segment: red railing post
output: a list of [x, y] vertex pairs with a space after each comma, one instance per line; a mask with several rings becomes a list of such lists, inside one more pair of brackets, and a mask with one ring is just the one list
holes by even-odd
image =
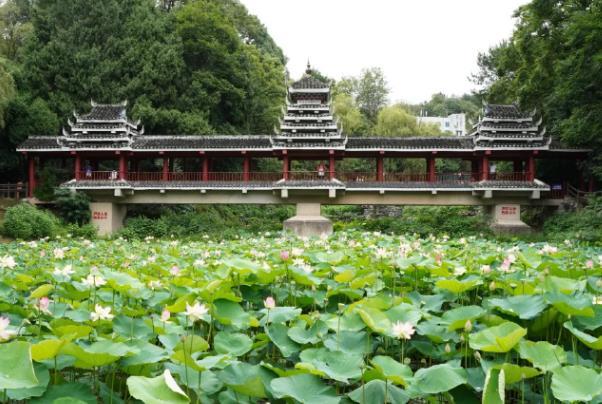
[[377, 181], [379, 182], [383, 182], [384, 180], [384, 159], [382, 155], [380, 155], [377, 159]]
[[169, 179], [169, 161], [168, 157], [163, 157], [162, 172], [162, 176], [161, 180], [164, 181], [168, 181]]
[[75, 156], [75, 161], [74, 165], [75, 177], [76, 181], [81, 179], [81, 157], [80, 155], [76, 153]]
[[209, 177], [209, 161], [208, 157], [204, 157], [203, 159], [202, 166], [202, 181], [208, 181]]
[[489, 161], [488, 156], [484, 155], [483, 154], [481, 161], [481, 180], [485, 181], [489, 179]]
[[436, 181], [435, 156], [431, 156], [427, 158], [427, 181], [430, 182], [434, 182]]
[[534, 181], [535, 177], [535, 169], [536, 171], [535, 164], [535, 159], [533, 155], [530, 155], [528, 159], [527, 179], [529, 181]]
[[33, 194], [36, 187], [35, 168], [35, 160], [34, 156], [30, 155], [28, 157], [28, 177], [29, 185], [28, 196], [33, 198]]
[[283, 171], [282, 169], [283, 178], [285, 181], [289, 179], [289, 158], [287, 154], [283, 155]]
[[124, 152], [121, 152], [119, 156], [119, 180], [125, 180], [127, 177], [127, 160], [126, 156]]
[[334, 180], [335, 178], [335, 154], [334, 150], [329, 150], [329, 178], [330, 180]]
[[250, 174], [249, 176], [250, 168], [250, 160], [249, 156], [245, 154], [244, 158], [243, 159], [243, 180], [244, 182], [248, 182], [249, 180]]

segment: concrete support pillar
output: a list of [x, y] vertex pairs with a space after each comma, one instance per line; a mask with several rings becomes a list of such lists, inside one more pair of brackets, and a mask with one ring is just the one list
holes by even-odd
[[481, 161], [481, 180], [485, 181], [489, 179], [489, 160], [488, 156], [484, 155], [483, 154]]
[[121, 152], [119, 156], [119, 179], [122, 180], [126, 180], [127, 176], [127, 158], [125, 154], [126, 153]]
[[335, 164], [335, 159], [334, 150], [330, 150], [329, 153], [329, 178], [330, 180], [334, 180], [336, 175]]
[[81, 176], [81, 156], [78, 154], [76, 154], [75, 157], [74, 169], [75, 173], [75, 180], [80, 180]]
[[284, 222], [284, 229], [293, 233], [300, 237], [309, 237], [326, 235], [330, 235], [333, 231], [332, 222], [321, 215], [321, 205], [318, 203], [298, 203], [296, 215]]
[[507, 233], [514, 234], [527, 233], [531, 231], [531, 227], [524, 223], [521, 219], [521, 206], [518, 204], [498, 204], [490, 207], [491, 221], [490, 226], [495, 233]]
[[243, 180], [244, 182], [248, 182], [250, 178], [250, 160], [249, 156], [245, 155], [243, 159]]
[[91, 216], [91, 222], [97, 229], [99, 235], [103, 236], [112, 235], [120, 229], [122, 228], [126, 212], [126, 206], [110, 202], [90, 202]]
[[435, 182], [436, 180], [436, 174], [435, 157], [431, 156], [427, 158], [427, 180], [430, 182]]
[[535, 178], [535, 174], [536, 168], [535, 163], [535, 159], [533, 155], [532, 155], [528, 157], [527, 166], [527, 180], [532, 182]]
[[36, 186], [35, 163], [35, 157], [29, 154], [28, 159], [28, 180], [29, 184], [28, 193], [28, 197], [31, 198], [33, 197]]
[[378, 182], [384, 182], [384, 158], [380, 155], [377, 159], [376, 163], [377, 171], [376, 177]]
[[289, 174], [290, 166], [289, 159], [288, 155], [284, 155], [283, 158], [283, 178], [285, 181], [289, 179]]
[[162, 181], [168, 181], [169, 177], [169, 158], [165, 157], [163, 157], [162, 166]]

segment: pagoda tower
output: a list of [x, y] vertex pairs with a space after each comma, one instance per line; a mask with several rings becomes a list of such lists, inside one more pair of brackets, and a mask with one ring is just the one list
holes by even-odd
[[513, 104], [506, 105], [494, 104], [485, 104], [483, 108], [483, 116], [475, 126], [472, 135], [474, 139], [474, 146], [475, 150], [502, 149], [547, 149], [551, 141], [551, 137], [546, 135], [546, 128], [542, 125], [542, 117], [536, 118], [536, 111], [526, 113], [520, 110], [517, 105]]
[[67, 127], [63, 128], [62, 135], [57, 139], [60, 146], [79, 149], [85, 148], [88, 149], [117, 149], [130, 147], [136, 137], [144, 133], [144, 129], [141, 125], [140, 121], [132, 122], [128, 117], [126, 112], [127, 100], [117, 104], [99, 104], [91, 101], [91, 111], [86, 114], [80, 115], [76, 112], [73, 113], [76, 122], [74, 122], [69, 118]]
[[276, 149], [301, 148], [333, 149], [344, 148], [346, 141], [341, 129], [334, 117], [331, 105], [331, 83], [315, 77], [308, 61], [307, 69], [301, 79], [292, 83], [288, 89], [286, 108], [283, 118], [280, 122], [280, 126], [272, 137], [272, 146]]

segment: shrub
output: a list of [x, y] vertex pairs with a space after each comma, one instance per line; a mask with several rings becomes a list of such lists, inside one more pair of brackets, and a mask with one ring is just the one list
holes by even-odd
[[26, 203], [21, 203], [7, 209], [5, 216], [2, 230], [4, 235], [16, 239], [29, 240], [55, 236], [59, 229], [59, 223], [56, 217], [47, 211], [41, 210], [30, 204]]
[[62, 189], [60, 188], [55, 191], [55, 206], [60, 216], [66, 223], [82, 225], [89, 223], [91, 215], [90, 212], [90, 199], [85, 193], [77, 192], [74, 193], [67, 189]]
[[55, 188], [59, 185], [59, 181], [55, 170], [51, 167], [44, 167], [40, 172], [39, 177], [39, 181], [34, 191], [34, 196], [42, 201], [49, 201], [53, 200]]
[[566, 212], [557, 214], [550, 217], [544, 224], [543, 229], [545, 237], [552, 240], [556, 240], [575, 239], [589, 242], [602, 243], [602, 197], [598, 197], [589, 199], [587, 206], [584, 209], [573, 212]]

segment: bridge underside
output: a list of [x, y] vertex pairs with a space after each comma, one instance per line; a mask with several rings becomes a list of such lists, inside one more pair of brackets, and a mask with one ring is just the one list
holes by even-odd
[[521, 232], [530, 230], [520, 219], [521, 205], [544, 206], [559, 206], [562, 200], [548, 198], [549, 187], [539, 181], [522, 184], [491, 181], [476, 183], [416, 183], [410, 184], [388, 183], [368, 184], [347, 184], [337, 181], [328, 181], [308, 183], [288, 181], [274, 184], [236, 183], [219, 184], [199, 183], [182, 183], [175, 185], [171, 183], [140, 184], [118, 181], [111, 184], [101, 184], [83, 181], [63, 184], [74, 191], [85, 192], [92, 197], [92, 221], [103, 235], [111, 234], [121, 228], [127, 204], [296, 204], [298, 214], [284, 222], [284, 228], [302, 236], [329, 234], [332, 230], [332, 224], [320, 214], [320, 205], [379, 205], [486, 206], [491, 213], [493, 229], [500, 232]]

